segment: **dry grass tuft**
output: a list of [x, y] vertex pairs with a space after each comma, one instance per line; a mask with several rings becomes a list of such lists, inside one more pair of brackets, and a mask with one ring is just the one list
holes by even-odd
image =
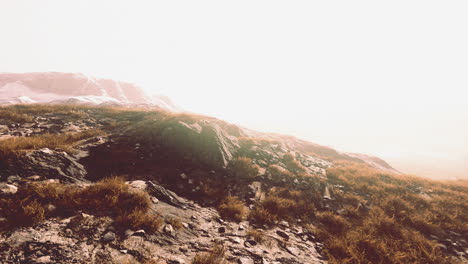
[[258, 175], [259, 171], [259, 170], [258, 166], [254, 164], [250, 158], [244, 157], [239, 157], [232, 159], [228, 165], [227, 169], [229, 174], [233, 177], [237, 179], [250, 179], [254, 178]]
[[[162, 225], [163, 221], [158, 215], [153, 215], [149, 213], [150, 201], [148, 194], [142, 191], [132, 191], [122, 178], [108, 178], [94, 184], [78, 190], [75, 186], [56, 183], [32, 183], [28, 186], [20, 189], [16, 194], [0, 199], [0, 214], [5, 216], [11, 225], [18, 226], [32, 225], [42, 221], [47, 217], [55, 215], [66, 215], [78, 211], [83, 211], [95, 215], [104, 216], [104, 215], [116, 217], [116, 221], [121, 228], [144, 229], [149, 232], [154, 232]], [[49, 204], [56, 206], [57, 210], [49, 213], [46, 209]]]
[[290, 153], [286, 153], [283, 157], [283, 162], [288, 170], [292, 173], [296, 174], [303, 173], [307, 170], [302, 166], [302, 164], [295, 159], [294, 155]]
[[270, 225], [279, 220], [284, 219], [290, 221], [294, 221], [300, 218], [301, 219], [309, 220], [313, 219], [316, 211], [315, 203], [316, 197], [307, 192], [285, 188], [275, 188], [269, 193], [265, 199], [258, 204], [250, 214], [250, 219], [255, 223], [261, 225]]
[[176, 230], [182, 229], [184, 227], [182, 221], [178, 218], [170, 217], [172, 218], [167, 219], [167, 222]]
[[196, 255], [192, 261], [192, 264], [223, 264], [227, 263], [225, 259], [225, 250], [224, 246], [220, 245], [216, 245], [216, 246], [206, 253], [196, 254]]
[[29, 137], [12, 137], [0, 141], [0, 160], [5, 160], [16, 157], [22, 151], [31, 150], [35, 150], [43, 148], [47, 148], [55, 150], [60, 149], [68, 152], [72, 152], [72, 148], [78, 141], [89, 138], [104, 135], [104, 132], [98, 129], [92, 129], [76, 133], [56, 134], [45, 134]]
[[248, 212], [248, 210], [244, 202], [239, 199], [239, 198], [232, 196], [227, 196], [220, 204], [218, 207], [218, 210], [221, 216], [222, 217], [226, 219], [235, 221], [239, 222], [243, 220], [247, 216]]
[[265, 240], [265, 232], [263, 230], [259, 229], [255, 229], [251, 228], [252, 229], [249, 229], [246, 235], [249, 237], [253, 238], [257, 243], [263, 243]]

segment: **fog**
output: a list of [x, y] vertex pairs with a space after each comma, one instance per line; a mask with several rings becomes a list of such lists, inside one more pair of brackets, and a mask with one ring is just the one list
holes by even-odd
[[214, 116], [248, 127], [264, 131], [290, 134], [343, 151], [377, 155], [404, 172], [443, 178], [468, 177], [468, 106], [467, 101], [468, 73], [468, 3], [464, 1], [392, 1], [384, 3], [373, 1], [85, 1], [15, 1], [0, 1], [0, 72], [54, 71], [83, 73], [138, 83], [149, 92], [168, 95], [180, 106], [190, 111]]

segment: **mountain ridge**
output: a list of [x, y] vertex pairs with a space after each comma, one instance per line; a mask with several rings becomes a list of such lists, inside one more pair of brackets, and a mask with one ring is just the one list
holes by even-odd
[[[26, 103], [30, 102], [47, 103], [51, 102], [58, 103], [92, 104], [111, 103], [125, 105], [144, 105], [158, 107], [172, 111], [180, 111], [167, 96], [150, 96], [140, 87], [132, 83], [119, 81], [111, 79], [93, 77], [85, 74], [79, 73], [47, 72], [32, 72], [30, 73], [0, 73], [0, 103], [6, 104], [15, 103]], [[21, 97], [29, 97], [26, 102], [17, 99]]]

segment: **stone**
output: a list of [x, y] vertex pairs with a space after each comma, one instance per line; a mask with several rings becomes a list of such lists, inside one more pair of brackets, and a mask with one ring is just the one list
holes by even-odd
[[141, 229], [136, 231], [131, 235], [134, 236], [145, 236], [146, 233], [145, 230]]
[[42, 179], [42, 177], [38, 175], [34, 175], [26, 178], [29, 180], [32, 181], [38, 181]]
[[179, 247], [179, 251], [183, 252], [184, 253], [188, 252], [188, 247], [186, 246], [181, 246], [183, 247]]
[[37, 263], [51, 263], [51, 261], [52, 261], [50, 256], [43, 256], [38, 258], [34, 261]]
[[129, 237], [133, 235], [134, 231], [130, 229], [127, 229], [124, 233], [125, 236], [128, 237]]
[[250, 245], [254, 246], [258, 244], [257, 243], [254, 239], [248, 239], [247, 241]]
[[111, 242], [115, 240], [116, 238], [115, 233], [114, 233], [110, 231], [108, 232], [104, 235], [102, 239], [104, 243], [105, 242]]
[[221, 233], [225, 233], [226, 232], [226, 228], [223, 226], [222, 226], [218, 228], [218, 232]]
[[238, 230], [241, 231], [245, 230], [245, 226], [243, 225], [239, 225]]
[[50, 213], [54, 213], [52, 212], [56, 211], [57, 207], [55, 205], [51, 204], [47, 204], [46, 206], [46, 210]]
[[238, 237], [232, 237], [229, 239], [232, 243], [236, 244], [240, 244], [242, 243], [242, 239]]
[[8, 195], [10, 194], [14, 194], [18, 191], [18, 187], [15, 186], [10, 184], [4, 183], [0, 183], [0, 194], [4, 194]]
[[131, 187], [137, 189], [141, 190], [145, 190], [147, 187], [147, 185], [145, 181], [139, 180], [134, 180], [136, 181], [127, 182]]
[[244, 257], [240, 258], [237, 261], [238, 264], [254, 264], [254, 261], [252, 259]]
[[180, 177], [183, 179], [187, 179], [187, 175], [185, 173], [181, 173], [183, 174], [180, 174]]
[[285, 232], [281, 230], [277, 230], [276, 232], [278, 236], [279, 236], [285, 239], [289, 239], [289, 235]]
[[182, 259], [177, 257], [172, 257], [172, 258], [167, 260], [167, 263], [170, 264], [183, 264], [187, 263]]
[[289, 227], [289, 223], [287, 221], [283, 220], [278, 224], [281, 226], [285, 227]]
[[155, 204], [158, 204], [159, 202], [159, 200], [155, 197], [151, 197], [151, 201]]
[[165, 228], [163, 229], [165, 233], [169, 233], [172, 234], [174, 232], [174, 228], [171, 226], [173, 225], [167, 224], [163, 227]]
[[298, 256], [300, 254], [300, 250], [296, 247], [291, 246], [287, 246], [286, 248], [289, 253], [295, 256]]
[[7, 182], [10, 183], [16, 182], [21, 180], [21, 177], [17, 175], [12, 175], [7, 178]]

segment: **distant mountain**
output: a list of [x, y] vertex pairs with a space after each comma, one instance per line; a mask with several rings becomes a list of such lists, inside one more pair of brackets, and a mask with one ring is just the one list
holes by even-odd
[[169, 98], [165, 96], [151, 96], [145, 93], [143, 89], [134, 84], [110, 79], [97, 78], [78, 73], [44, 72], [46, 73], [0, 73], [0, 104], [37, 103], [91, 104], [90, 105], [108, 104], [150, 106], [172, 111], [179, 111], [179, 108], [175, 106]]

